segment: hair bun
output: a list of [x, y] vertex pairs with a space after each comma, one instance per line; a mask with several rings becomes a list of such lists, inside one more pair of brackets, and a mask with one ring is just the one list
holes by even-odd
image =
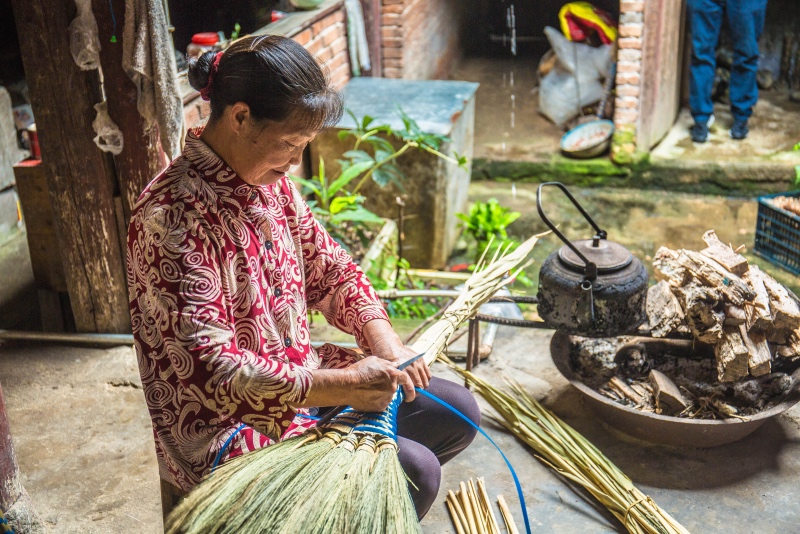
[[189, 59], [188, 66], [188, 81], [193, 88], [199, 91], [206, 87], [208, 84], [212, 68], [217, 52], [204, 52], [200, 57]]

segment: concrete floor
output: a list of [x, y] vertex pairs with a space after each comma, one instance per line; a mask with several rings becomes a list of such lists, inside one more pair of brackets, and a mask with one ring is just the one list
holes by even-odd
[[[0, 349], [0, 373], [24, 484], [40, 514], [54, 531], [74, 533], [160, 532], [161, 524], [157, 471], [150, 429], [132, 349], [123, 347], [108, 350], [47, 345], [6, 345]], [[576, 391], [558, 374], [549, 358], [550, 331], [502, 329], [499, 333], [492, 358], [478, 368], [481, 374], [496, 382], [501, 373], [510, 374], [526, 386], [529, 391], [585, 435], [634, 480], [637, 485], [692, 532], [758, 533], [763, 534], [796, 532], [800, 509], [795, 493], [800, 467], [800, 410], [795, 409], [767, 424], [740, 443], [709, 450], [674, 449], [637, 442], [606, 428], [587, 411]], [[588, 532], [623, 532], [611, 517], [573, 490], [531, 455], [530, 451], [505, 432], [487, 424], [483, 425], [510, 458], [521, 479], [535, 532], [583, 533]], [[471, 447], [445, 467], [439, 500], [422, 524], [425, 533], [454, 532], [443, 505], [445, 492], [472, 476], [485, 476], [490, 495], [503, 493], [521, 527], [521, 516], [511, 478], [499, 455], [480, 435]], [[436, 375], [453, 377], [447, 371], [436, 367]]]

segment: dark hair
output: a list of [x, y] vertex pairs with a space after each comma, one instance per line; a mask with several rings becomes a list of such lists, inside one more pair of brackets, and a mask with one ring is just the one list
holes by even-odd
[[[314, 130], [337, 124], [343, 113], [343, 100], [338, 91], [331, 86], [325, 72], [315, 60], [301, 45], [285, 37], [271, 35], [267, 36], [252, 36], [240, 39], [225, 50], [212, 77], [208, 92], [211, 108], [211, 121], [218, 119], [227, 106], [242, 102], [249, 106], [252, 117], [257, 120], [282, 122], [289, 119], [297, 121], [300, 128]], [[217, 52], [208, 52], [189, 62], [188, 78], [191, 85], [199, 91], [209, 85], [209, 77]]]

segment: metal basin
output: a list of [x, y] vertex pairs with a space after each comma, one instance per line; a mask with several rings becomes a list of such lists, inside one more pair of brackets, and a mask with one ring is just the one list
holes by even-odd
[[[705, 448], [718, 446], [738, 441], [753, 432], [768, 420], [788, 410], [800, 401], [800, 392], [797, 387], [792, 387], [781, 403], [767, 410], [750, 417], [745, 421], [737, 419], [713, 420], [686, 419], [643, 412], [617, 403], [586, 386], [572, 370], [569, 355], [569, 350], [573, 336], [557, 331], [551, 341], [551, 356], [557, 368], [570, 383], [581, 392], [590, 407], [602, 421], [630, 436], [653, 443], [682, 447]], [[794, 378], [797, 384], [798, 373], [795, 373]]]
[[614, 124], [611, 120], [598, 119], [580, 125], [573, 128], [563, 135], [561, 139], [560, 146], [563, 153], [570, 157], [582, 159], [597, 157], [604, 153], [609, 149], [614, 129]]

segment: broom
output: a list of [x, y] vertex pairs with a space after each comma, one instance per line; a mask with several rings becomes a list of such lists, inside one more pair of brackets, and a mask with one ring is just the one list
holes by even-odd
[[[313, 428], [304, 434], [235, 458], [222, 465], [188, 494], [167, 518], [165, 529], [166, 534], [225, 534], [258, 532], [319, 534], [326, 533], [403, 533], [420, 532], [416, 511], [407, 488], [407, 481], [397, 456], [396, 433], [396, 414], [404, 396], [400, 389], [384, 413], [360, 413], [348, 408], [320, 427]], [[478, 263], [479, 267], [467, 281], [459, 296], [447, 309], [439, 320], [426, 330], [411, 348], [422, 354], [429, 366], [445, 348], [448, 340], [461, 324], [475, 314], [480, 306], [508, 281], [504, 275], [517, 268], [529, 254], [540, 236], [533, 236], [511, 252], [498, 250], [490, 262], [482, 268], [484, 257]]]

